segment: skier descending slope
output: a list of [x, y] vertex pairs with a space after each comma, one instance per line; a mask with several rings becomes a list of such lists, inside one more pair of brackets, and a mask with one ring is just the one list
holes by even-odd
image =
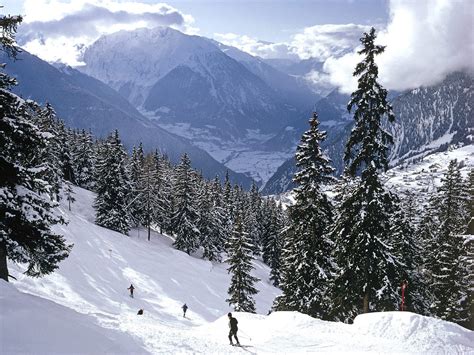
[[183, 317], [186, 317], [186, 312], [188, 308], [188, 305], [187, 307], [186, 303], [182, 306], [183, 312]]
[[134, 298], [134, 289], [135, 289], [132, 283], [129, 288], [126, 289], [130, 290], [130, 297], [133, 298]]
[[229, 312], [228, 314], [229, 322], [229, 327], [230, 329], [228, 337], [229, 337], [230, 345], [234, 345], [232, 341], [232, 335], [233, 335], [236, 341], [236, 345], [239, 346], [241, 346], [237, 337], [238, 325], [237, 327], [238, 322], [236, 318], [232, 317], [232, 313]]

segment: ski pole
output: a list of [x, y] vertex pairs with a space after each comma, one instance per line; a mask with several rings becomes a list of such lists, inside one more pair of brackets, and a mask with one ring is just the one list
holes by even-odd
[[248, 338], [251, 342], [252, 340], [250, 336], [247, 336], [249, 335], [241, 330], [241, 333], [245, 334], [244, 338]]

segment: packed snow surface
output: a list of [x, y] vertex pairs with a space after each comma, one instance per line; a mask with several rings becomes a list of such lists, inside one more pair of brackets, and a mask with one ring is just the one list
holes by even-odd
[[[41, 354], [110, 354], [243, 353], [397, 353], [428, 354], [474, 354], [474, 333], [455, 324], [406, 312], [375, 313], [359, 316], [352, 325], [318, 320], [295, 312], [277, 312], [266, 315], [279, 291], [268, 282], [268, 267], [259, 261], [255, 262], [255, 275], [262, 280], [256, 285], [260, 292], [256, 297], [258, 314], [234, 313], [239, 322], [239, 336], [243, 347], [230, 347], [227, 338], [228, 329], [226, 313], [232, 310], [225, 301], [230, 278], [224, 264], [214, 264], [173, 249], [169, 237], [153, 233], [151, 242], [146, 240], [145, 231], [132, 230], [129, 237], [94, 225], [93, 193], [75, 187], [77, 201], [69, 213], [64, 202], [60, 209], [70, 221], [68, 225], [57, 227], [74, 246], [70, 257], [61, 263], [58, 271], [41, 279], [34, 279], [22, 275], [22, 267], [9, 264], [10, 273], [19, 279], [9, 284], [0, 281], [0, 354], [28, 353]], [[135, 287], [135, 298], [130, 298], [127, 289], [131, 282]], [[186, 302], [189, 308], [185, 319], [182, 314], [181, 306]], [[142, 316], [137, 315], [138, 308], [145, 310]]]

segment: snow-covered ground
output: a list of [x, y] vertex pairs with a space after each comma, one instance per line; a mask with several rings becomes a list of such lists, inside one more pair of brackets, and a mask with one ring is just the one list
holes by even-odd
[[384, 183], [400, 193], [414, 192], [421, 198], [425, 200], [434, 189], [441, 184], [441, 179], [446, 171], [450, 161], [455, 159], [462, 165], [461, 174], [466, 178], [470, 170], [474, 168], [474, 145], [467, 145], [462, 147], [451, 147], [445, 152], [440, 152], [428, 155], [424, 157], [419, 161], [415, 163], [401, 165], [388, 170], [383, 179]]
[[[165, 354], [188, 353], [219, 354], [232, 353], [358, 353], [474, 354], [474, 333], [454, 324], [405, 312], [376, 313], [359, 316], [353, 325], [322, 321], [294, 312], [278, 312], [266, 315], [278, 291], [268, 283], [268, 268], [258, 260], [255, 264], [255, 275], [263, 280], [256, 285], [260, 292], [256, 297], [258, 315], [237, 313], [242, 348], [228, 346], [226, 313], [231, 310], [225, 301], [230, 278], [224, 264], [214, 264], [173, 249], [169, 237], [153, 233], [152, 240], [147, 242], [144, 231], [132, 231], [128, 237], [95, 225], [92, 206], [93, 194], [76, 187], [76, 202], [71, 213], [64, 205], [60, 208], [70, 221], [69, 225], [57, 227], [74, 246], [70, 257], [61, 263], [58, 271], [44, 278], [34, 279], [21, 275], [22, 267], [9, 263], [11, 274], [19, 279], [10, 284], [0, 281], [0, 354], [28, 353], [43, 354], [79, 353], [84, 354], [117, 354], [142, 353]], [[135, 287], [135, 298], [129, 298], [127, 288], [132, 282]], [[189, 307], [186, 319], [182, 317], [181, 305], [186, 302]], [[144, 316], [136, 315], [139, 308], [144, 309]]]

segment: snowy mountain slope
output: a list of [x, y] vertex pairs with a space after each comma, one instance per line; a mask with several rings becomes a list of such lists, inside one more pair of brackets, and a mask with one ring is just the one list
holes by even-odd
[[434, 153], [423, 157], [416, 161], [402, 164], [387, 171], [383, 176], [384, 184], [402, 195], [410, 193], [414, 193], [417, 197], [417, 204], [419, 208], [423, 208], [428, 199], [440, 184], [441, 179], [446, 171], [450, 161], [456, 159], [461, 166], [461, 174], [465, 179], [473, 168], [474, 170], [474, 144], [464, 146], [460, 147], [450, 146], [447, 151]]
[[[18, 79], [19, 85], [13, 88], [14, 92], [25, 98], [30, 98], [40, 103], [50, 102], [58, 114], [70, 128], [90, 129], [98, 137], [103, 137], [118, 129], [124, 144], [129, 149], [141, 141], [146, 149], [150, 150], [159, 149], [167, 154], [171, 160], [176, 162], [185, 151], [189, 154], [195, 167], [203, 172], [207, 177], [212, 178], [217, 174], [221, 177], [225, 176], [227, 168], [213, 159], [209, 154], [191, 144], [187, 140], [183, 139], [164, 130], [138, 112], [131, 104], [115, 91], [103, 83], [76, 70], [65, 66], [57, 68], [24, 51], [18, 55], [18, 61], [12, 61], [3, 54], [0, 54], [0, 62], [7, 63], [5, 71], [12, 76]], [[232, 180], [245, 186], [250, 186], [252, 180], [242, 174], [237, 174], [231, 171], [230, 175]]]
[[[287, 146], [266, 146], [264, 142], [299, 118], [305, 116], [319, 96], [312, 91], [305, 81], [277, 70], [256, 57], [204, 37], [190, 36], [169, 28], [138, 29], [131, 32], [124, 31], [102, 37], [85, 51], [84, 60], [87, 65], [79, 69], [106, 83], [118, 91], [131, 102], [147, 117], [174, 134], [187, 138], [200, 148], [208, 152], [211, 156], [231, 169], [252, 177], [264, 183], [289, 156]], [[262, 169], [259, 165], [262, 161], [272, 161]], [[262, 139], [255, 139], [255, 131]]]
[[[424, 156], [413, 161], [406, 162], [398, 166], [393, 167], [381, 175], [381, 180], [387, 187], [401, 196], [410, 194], [416, 197], [417, 206], [420, 210], [424, 208], [431, 195], [441, 183], [441, 179], [446, 172], [450, 161], [456, 159], [461, 166], [461, 174], [465, 179], [474, 167], [474, 144], [463, 146], [450, 146], [447, 151], [434, 153]], [[285, 193], [278, 195], [278, 199], [286, 206], [293, 204], [295, 199], [291, 190], [295, 186], [291, 184]], [[334, 196], [332, 189], [328, 187], [327, 191], [330, 196]]]
[[[397, 165], [412, 158], [416, 159], [437, 151], [445, 151], [450, 144], [472, 144], [474, 127], [473, 111], [474, 77], [466, 73], [455, 73], [450, 75], [440, 84], [430, 87], [419, 88], [394, 97], [392, 103], [396, 119], [393, 125], [386, 126], [395, 139], [390, 154], [391, 166]], [[347, 95], [331, 95], [319, 101], [316, 105], [321, 121], [322, 128], [327, 130], [328, 138], [323, 147], [329, 147], [328, 154], [338, 172], [342, 172], [344, 146], [350, 133], [351, 121], [342, 104], [347, 100]], [[265, 193], [270, 194], [282, 192], [279, 188], [292, 186], [288, 178], [293, 176], [296, 168], [289, 159], [269, 180], [264, 189]], [[295, 124], [292, 137], [296, 143], [307, 128], [307, 122], [301, 121]], [[330, 122], [339, 123], [331, 126], [324, 127], [324, 117], [330, 117]], [[283, 132], [272, 140], [285, 136]]]
[[207, 124], [221, 128], [220, 134], [233, 133], [250, 128], [272, 129], [290, 120], [296, 108], [286, 106], [273, 88], [243, 65], [226, 54], [213, 42], [203, 37], [186, 35], [176, 30], [158, 27], [153, 29], [140, 29], [133, 31], [122, 31], [102, 37], [85, 50], [83, 61], [87, 64], [81, 70], [113, 87], [136, 106], [155, 113], [155, 117], [163, 122], [188, 123], [200, 127]]
[[391, 134], [395, 137], [395, 144], [391, 150], [390, 157], [393, 163], [406, 159], [412, 156], [435, 151], [439, 149], [445, 150], [446, 145], [460, 143], [469, 144], [474, 142], [472, 134], [474, 130], [474, 76], [464, 73], [458, 72], [450, 75], [440, 84], [434, 86], [418, 88], [395, 98], [393, 104], [396, 120], [394, 126], [389, 126]]
[[[474, 351], [474, 333], [454, 324], [405, 312], [376, 313], [357, 317], [353, 325], [322, 321], [294, 312], [276, 312], [264, 317], [278, 291], [268, 283], [268, 267], [257, 261], [255, 275], [263, 280], [256, 285], [261, 292], [256, 296], [258, 315], [236, 313], [239, 323], [239, 335], [244, 348], [228, 347], [226, 313], [230, 310], [225, 300], [230, 277], [227, 273], [225, 264], [214, 264], [178, 251], [171, 247], [170, 238], [153, 233], [151, 242], [147, 241], [144, 232], [131, 231], [130, 237], [96, 226], [91, 205], [94, 194], [75, 187], [77, 201], [69, 212], [62, 201], [61, 212], [70, 219], [69, 225], [56, 228], [75, 244], [69, 258], [62, 262], [58, 272], [40, 279], [28, 278], [21, 274], [22, 267], [10, 264], [10, 273], [18, 278], [10, 286], [0, 282], [0, 339], [2, 353], [34, 352], [39, 354], [98, 353], [126, 354], [131, 353], [173, 354], [180, 353], [214, 354], [251, 352], [260, 354], [283, 353], [398, 353], [402, 343], [404, 353], [421, 354], [469, 353]], [[135, 287], [135, 298], [129, 298], [127, 288], [131, 282]], [[185, 301], [190, 308], [185, 319], [180, 308]], [[144, 309], [144, 316], [136, 315], [138, 308]], [[32, 334], [25, 341], [25, 335]]]
[[243, 64], [248, 70], [256, 75], [263, 80], [278, 93], [281, 99], [287, 104], [304, 109], [310, 109], [320, 97], [318, 94], [314, 93], [307, 81], [299, 77], [287, 74], [266, 63], [266, 61], [258, 57], [253, 56], [234, 47], [213, 41], [225, 54]]
[[[143, 352], [143, 350], [130, 335], [116, 330], [105, 329], [95, 323], [93, 317], [76, 312], [47, 299], [20, 292], [12, 285], [0, 279], [0, 302], [1, 306], [0, 321], [1, 326], [0, 339], [0, 349], [3, 354], [17, 354], [21, 353], [40, 354], [64, 354], [73, 352], [86, 354], [101, 354], [134, 353]], [[21, 339], [17, 338], [21, 329]]]

